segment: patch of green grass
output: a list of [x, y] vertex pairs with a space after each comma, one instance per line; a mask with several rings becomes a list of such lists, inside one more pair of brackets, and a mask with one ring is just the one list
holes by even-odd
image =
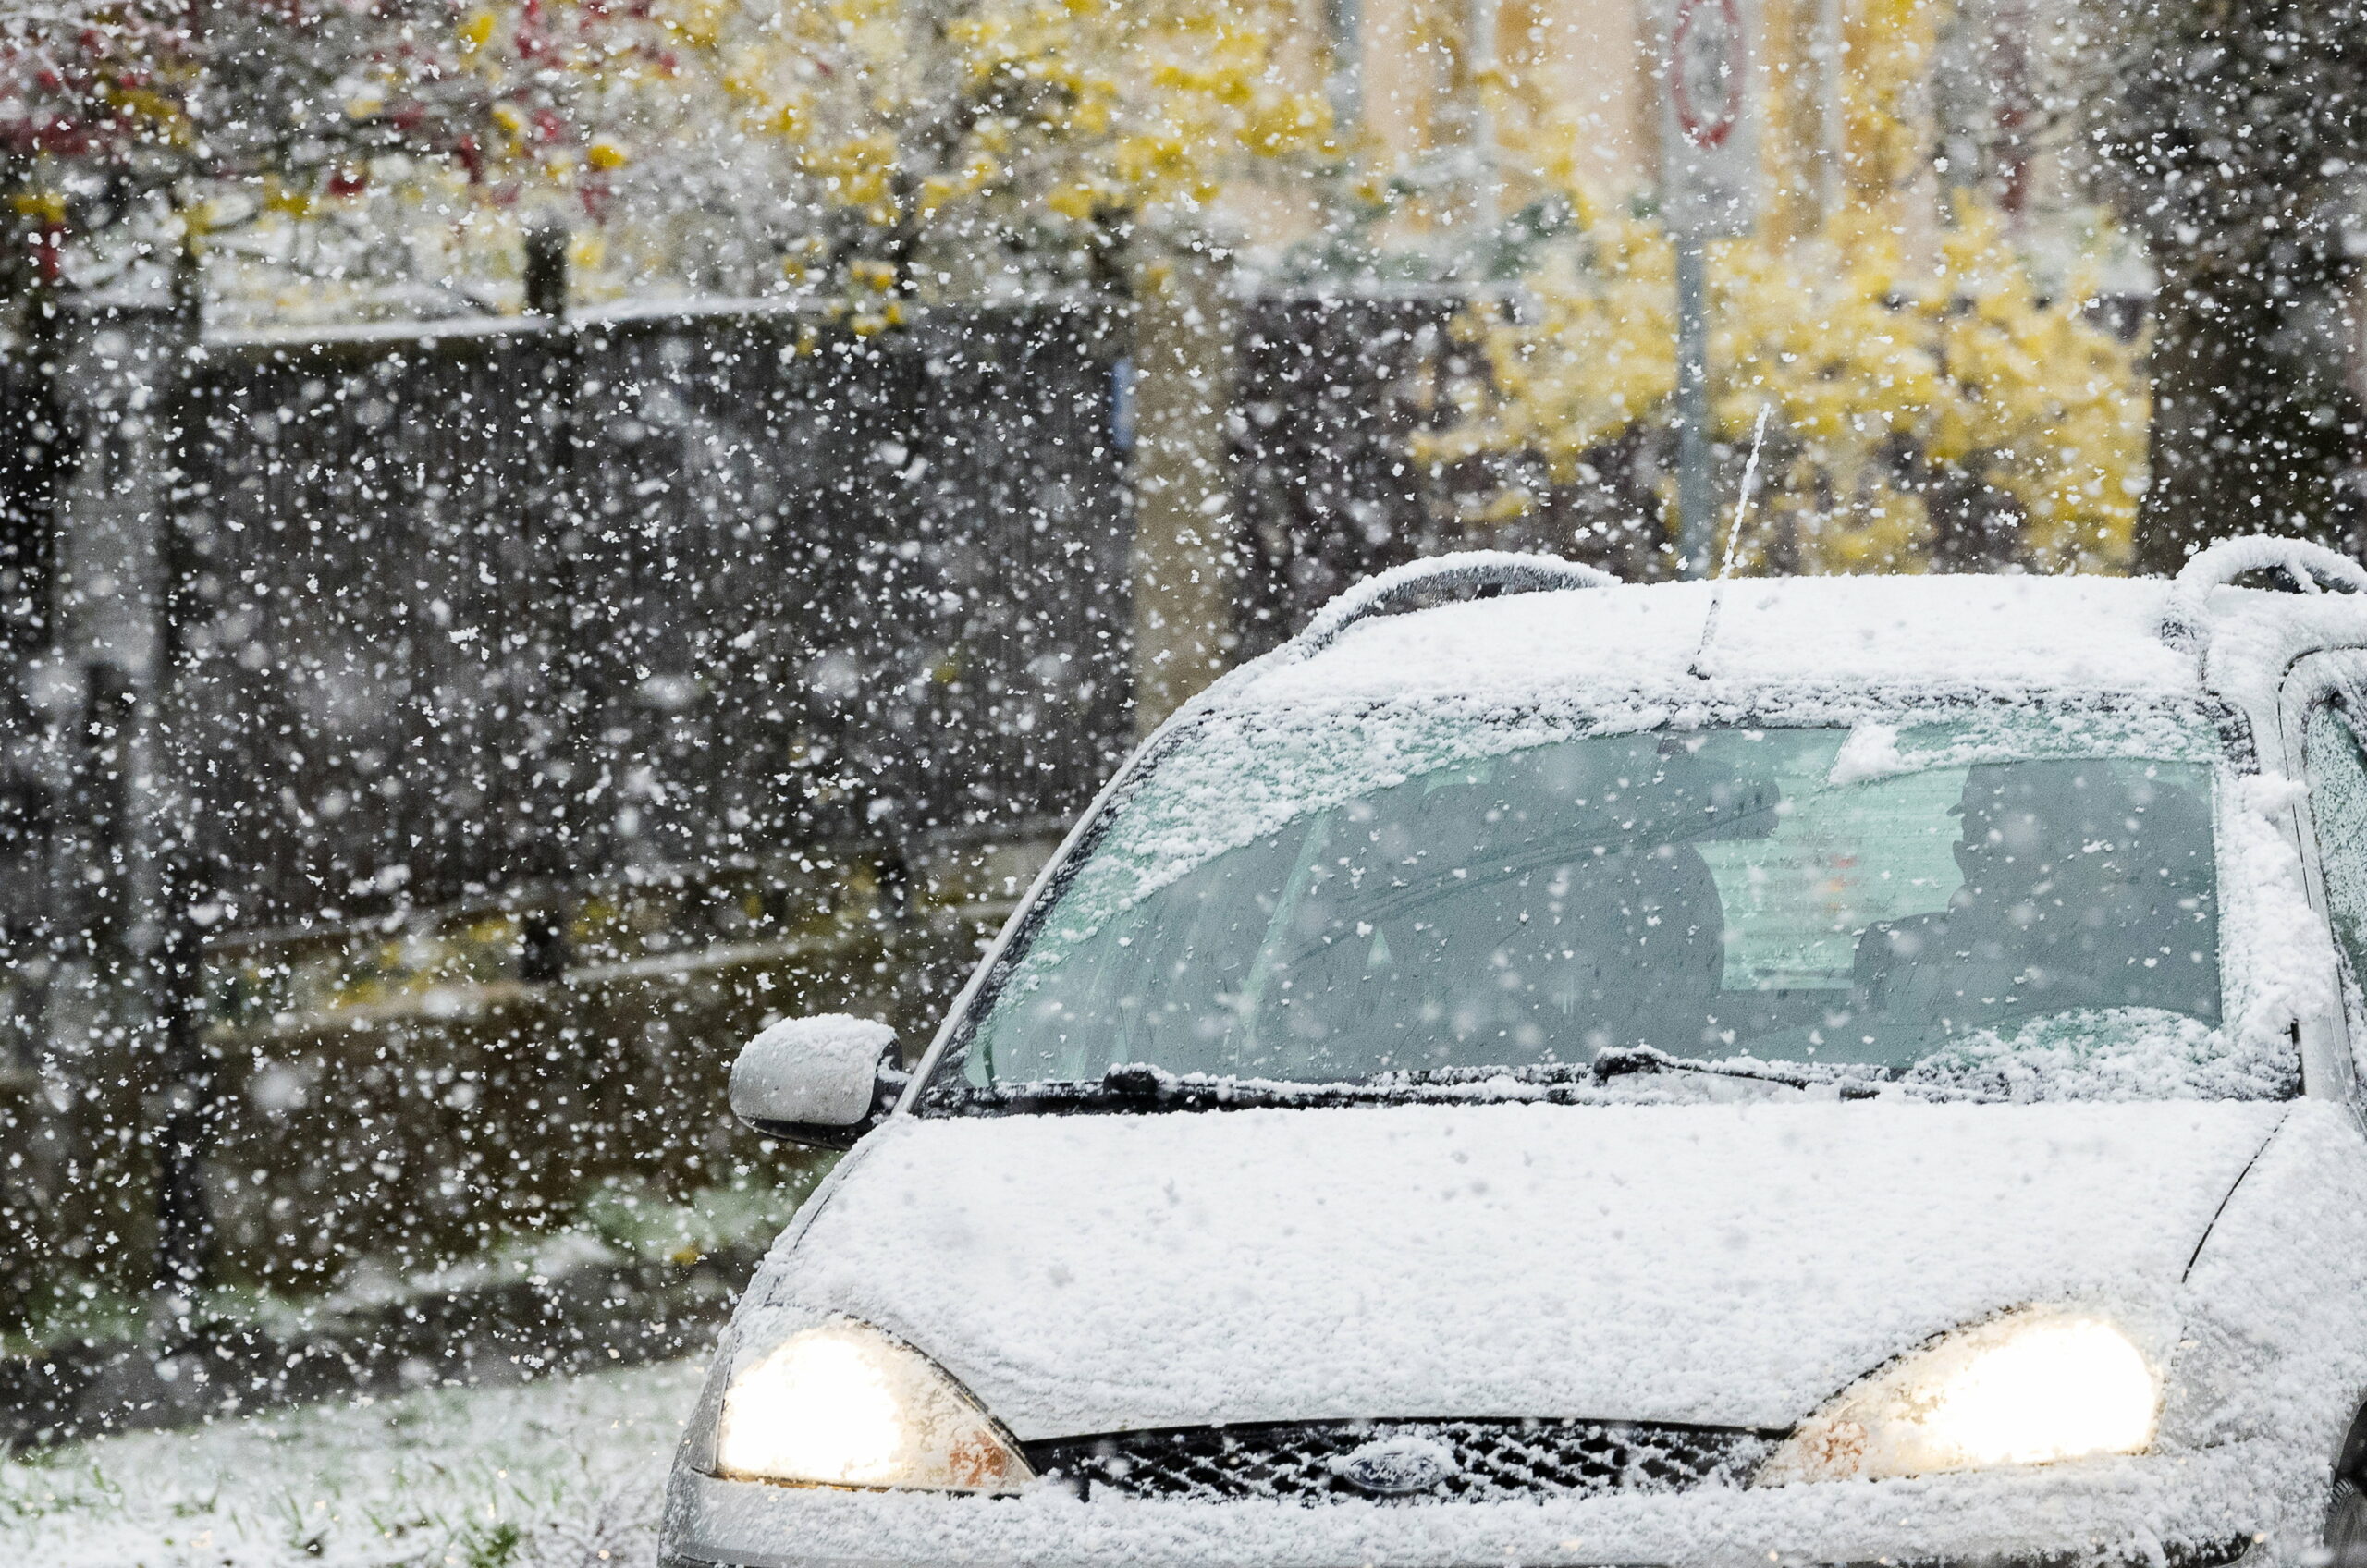
[[502, 1520], [488, 1525], [469, 1525], [456, 1538], [454, 1544], [460, 1552], [463, 1568], [509, 1568], [516, 1562], [526, 1538], [524, 1530], [513, 1521]]

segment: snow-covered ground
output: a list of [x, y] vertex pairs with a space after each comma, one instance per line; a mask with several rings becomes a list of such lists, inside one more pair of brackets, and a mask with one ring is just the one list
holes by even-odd
[[378, 1568], [579, 1568], [652, 1562], [663, 1477], [703, 1373], [697, 1362], [673, 1363], [511, 1388], [432, 1390], [367, 1404], [290, 1409], [189, 1431], [129, 1434], [0, 1463], [0, 1562], [58, 1568], [274, 1568], [295, 1564]]

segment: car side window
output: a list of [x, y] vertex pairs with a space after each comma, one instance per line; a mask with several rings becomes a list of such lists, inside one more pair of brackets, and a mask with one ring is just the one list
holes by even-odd
[[2319, 705], [2310, 717], [2305, 735], [2305, 770], [2309, 783], [2329, 911], [2336, 936], [2348, 959], [2354, 980], [2367, 987], [2367, 747], [2363, 747], [2353, 719], [2334, 703]]

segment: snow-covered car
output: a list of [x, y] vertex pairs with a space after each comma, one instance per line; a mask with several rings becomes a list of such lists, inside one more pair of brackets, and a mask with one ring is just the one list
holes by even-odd
[[673, 1473], [661, 1551], [669, 1564], [1191, 1565], [2107, 1563], [2367, 1562], [2367, 1159], [2358, 1061], [2367, 1047], [2367, 571], [2313, 545], [2249, 539], [2200, 555], [2176, 582], [1946, 577], [1625, 585], [1568, 562], [1485, 553], [1417, 564], [1351, 589], [1290, 644], [1223, 679], [1142, 747], [1058, 853], [907, 1078], [887, 1027], [838, 1016], [776, 1024], [734, 1068], [734, 1109], [776, 1136], [852, 1147], [776, 1244], [727, 1332]]

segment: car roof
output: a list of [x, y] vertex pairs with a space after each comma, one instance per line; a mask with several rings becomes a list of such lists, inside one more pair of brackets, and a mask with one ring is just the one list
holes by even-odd
[[2076, 576], [1931, 575], [1697, 582], [1521, 593], [1355, 620], [1317, 650], [1271, 655], [1210, 694], [1215, 706], [1293, 706], [1435, 696], [1516, 706], [1579, 690], [1697, 702], [1774, 688], [1798, 692], [1998, 692], [2189, 700], [2214, 694], [2249, 707], [2269, 701], [2293, 659], [2323, 646], [2367, 645], [2367, 594], [2282, 593], [2207, 583]]

